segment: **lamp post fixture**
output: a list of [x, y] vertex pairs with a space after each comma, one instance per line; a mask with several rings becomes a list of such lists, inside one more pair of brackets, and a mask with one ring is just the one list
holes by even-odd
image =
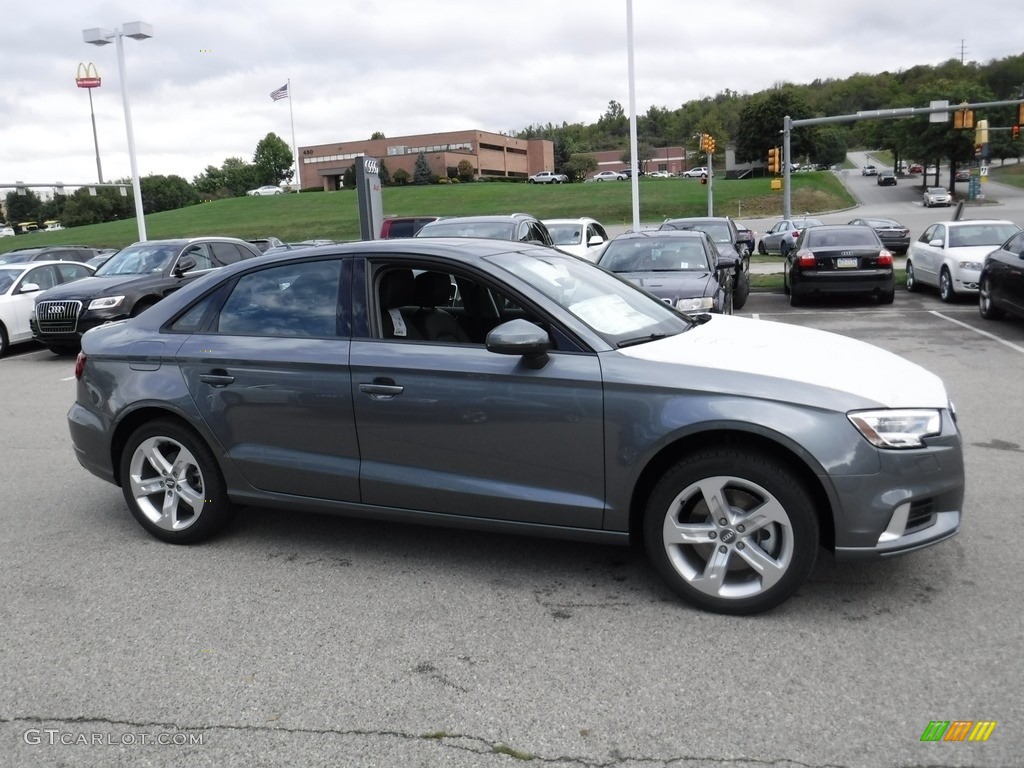
[[135, 209], [140, 242], [147, 240], [143, 211], [140, 181], [137, 167], [134, 138], [126, 78], [123, 44], [123, 37], [127, 36], [137, 40], [143, 40], [153, 36], [153, 26], [147, 23], [137, 21], [123, 24], [121, 28], [112, 30], [104, 28], [94, 28], [83, 30], [83, 38], [86, 43], [101, 46], [114, 42], [116, 46], [122, 96], [134, 195]]

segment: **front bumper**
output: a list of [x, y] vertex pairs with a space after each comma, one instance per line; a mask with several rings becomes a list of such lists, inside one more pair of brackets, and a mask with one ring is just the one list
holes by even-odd
[[836, 478], [836, 489], [843, 499], [841, 512], [836, 519], [835, 555], [837, 560], [855, 560], [876, 559], [905, 553], [936, 544], [957, 534], [961, 526], [965, 479], [961, 438], [950, 415], [947, 411], [943, 416], [943, 434], [935, 438], [927, 438], [927, 447], [907, 450], [879, 450], [880, 471], [877, 475]]
[[80, 344], [83, 334], [91, 329], [108, 323], [127, 318], [127, 314], [120, 313], [101, 316], [97, 313], [86, 310], [80, 313], [75, 321], [58, 324], [39, 323], [35, 315], [30, 316], [29, 323], [33, 338], [37, 341], [44, 344]]

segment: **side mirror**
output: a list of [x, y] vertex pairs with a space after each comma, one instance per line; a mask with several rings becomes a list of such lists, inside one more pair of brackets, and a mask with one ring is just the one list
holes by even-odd
[[944, 246], [944, 243], [942, 239], [934, 239], [928, 242], [928, 246], [940, 248]]
[[180, 277], [197, 266], [197, 262], [193, 256], [186, 254], [179, 259], [174, 271], [175, 275]]
[[25, 294], [23, 293], [39, 292], [41, 289], [39, 285], [34, 283], [28, 282], [24, 282], [19, 289], [19, 293]]
[[529, 368], [536, 369], [542, 368], [549, 360], [547, 353], [550, 348], [550, 339], [547, 332], [535, 324], [523, 319], [515, 319], [502, 324], [491, 330], [486, 337], [486, 347], [488, 351], [500, 354], [522, 356], [524, 365]]
[[590, 246], [595, 246], [600, 245], [604, 243], [604, 238], [599, 235], [592, 235], [589, 239], [587, 245]]

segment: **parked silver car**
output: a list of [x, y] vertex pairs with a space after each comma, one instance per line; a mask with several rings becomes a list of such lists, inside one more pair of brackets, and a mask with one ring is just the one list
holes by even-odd
[[778, 254], [784, 257], [789, 253], [803, 229], [810, 226], [822, 226], [823, 222], [814, 218], [793, 218], [780, 220], [766, 232], [758, 244], [758, 251], [760, 255]]
[[923, 548], [957, 534], [965, 488], [961, 438], [945, 388], [939, 378], [903, 358], [859, 341], [797, 326], [725, 315], [687, 316], [644, 290], [589, 262], [544, 246], [495, 240], [414, 238], [342, 244], [247, 260], [206, 274], [135, 318], [87, 331], [75, 368], [76, 398], [67, 416], [75, 454], [86, 470], [121, 487], [129, 510], [144, 528], [160, 540], [183, 544], [207, 539], [225, 527], [236, 508], [254, 505], [613, 544], [643, 542], [655, 569], [682, 598], [703, 609], [743, 615], [779, 605], [804, 583], [823, 544], [840, 559], [875, 558]]

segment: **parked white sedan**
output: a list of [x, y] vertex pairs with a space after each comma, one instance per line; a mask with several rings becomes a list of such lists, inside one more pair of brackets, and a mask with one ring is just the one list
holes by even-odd
[[610, 181], [625, 180], [629, 178], [625, 173], [614, 171], [604, 171], [595, 174], [587, 179], [590, 181], [598, 182], [603, 181]]
[[960, 295], [974, 295], [978, 293], [980, 273], [986, 255], [999, 247], [1022, 228], [1007, 220], [983, 219], [938, 222], [928, 227], [916, 242], [911, 244], [906, 263], [906, 287], [908, 291], [916, 291], [923, 285], [937, 287], [941, 301], [952, 302]]
[[247, 196], [262, 196], [283, 194], [284, 192], [280, 187], [272, 185], [265, 185], [255, 189], [247, 191]]
[[90, 276], [95, 272], [95, 268], [84, 263], [65, 261], [39, 261], [0, 265], [0, 356], [6, 354], [10, 344], [33, 340], [28, 318], [33, 312], [35, 298], [41, 290], [51, 288], [58, 284]]
[[549, 219], [543, 220], [551, 235], [555, 245], [558, 249], [592, 262], [596, 262], [600, 257], [608, 243], [609, 237], [603, 225], [594, 219], [587, 217], [579, 218]]

